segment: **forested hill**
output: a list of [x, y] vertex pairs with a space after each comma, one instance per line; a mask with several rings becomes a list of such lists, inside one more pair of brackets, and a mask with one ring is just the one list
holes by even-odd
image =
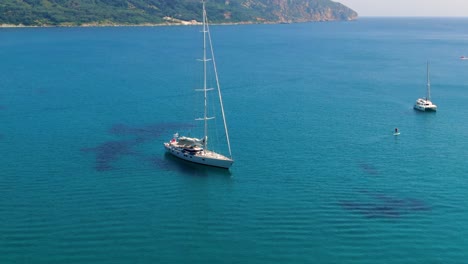
[[[58, 26], [93, 25], [118, 25], [161, 24], [193, 23], [200, 20], [201, 14], [201, 0], [0, 0], [0, 25], [14, 25], [37, 26], [51, 25]], [[350, 20], [357, 18], [357, 13], [349, 8], [339, 3], [327, 0], [207, 0], [207, 11], [211, 22], [220, 23], [287, 23], [317, 21]]]

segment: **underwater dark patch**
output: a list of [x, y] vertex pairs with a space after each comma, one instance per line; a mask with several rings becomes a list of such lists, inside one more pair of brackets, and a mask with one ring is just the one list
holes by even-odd
[[359, 166], [363, 171], [371, 175], [378, 175], [379, 173], [377, 169], [372, 165], [367, 163], [360, 163]]
[[[94, 166], [97, 171], [106, 171], [114, 169], [113, 164], [116, 161], [125, 156], [137, 156], [141, 160], [147, 161], [151, 160], [151, 164], [156, 164], [159, 169], [175, 169], [168, 162], [161, 159], [156, 159], [135, 150], [135, 146], [153, 141], [165, 134], [169, 133], [170, 130], [175, 131], [192, 127], [192, 125], [180, 123], [160, 123], [141, 126], [131, 126], [123, 124], [115, 124], [109, 129], [109, 133], [123, 139], [112, 140], [102, 143], [95, 147], [80, 149], [84, 152], [90, 152], [95, 153], [96, 157]], [[172, 135], [171, 133], [168, 137]]]
[[81, 150], [87, 152], [92, 152], [96, 153], [96, 162], [95, 166], [96, 170], [101, 171], [109, 170], [113, 168], [111, 163], [117, 160], [121, 157], [125, 155], [134, 154], [135, 152], [131, 149], [136, 145], [135, 141], [121, 140], [123, 141], [111, 141], [105, 142], [93, 148], [85, 148]]
[[346, 210], [363, 215], [369, 218], [397, 218], [403, 215], [412, 213], [418, 211], [427, 211], [431, 209], [430, 206], [421, 200], [413, 198], [401, 198], [385, 194], [366, 191], [361, 190], [359, 193], [367, 194], [366, 201], [340, 201], [339, 205]]
[[339, 203], [344, 209], [363, 215], [369, 218], [395, 218], [400, 217], [401, 213], [399, 212], [397, 208], [385, 205], [386, 204], [370, 203], [364, 203], [347, 201], [343, 201]]

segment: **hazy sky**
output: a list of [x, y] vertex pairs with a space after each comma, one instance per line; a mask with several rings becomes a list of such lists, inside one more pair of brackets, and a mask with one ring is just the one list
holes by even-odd
[[358, 12], [359, 16], [439, 16], [458, 16], [456, 17], [464, 16], [468, 16], [468, 0], [334, 0], [335, 2], [339, 2], [349, 7]]

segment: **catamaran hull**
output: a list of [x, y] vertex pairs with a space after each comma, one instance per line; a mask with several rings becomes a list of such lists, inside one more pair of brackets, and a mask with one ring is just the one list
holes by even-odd
[[436, 112], [437, 108], [435, 107], [427, 107], [416, 105], [414, 107], [415, 111], [416, 110], [428, 112]]
[[167, 152], [176, 157], [187, 161], [199, 164], [204, 165], [222, 168], [229, 169], [233, 163], [233, 160], [227, 158], [223, 156], [222, 158], [218, 158], [210, 157], [209, 155], [197, 154], [193, 155], [189, 152], [185, 152], [179, 148], [171, 146], [169, 143], [164, 143], [164, 146]]

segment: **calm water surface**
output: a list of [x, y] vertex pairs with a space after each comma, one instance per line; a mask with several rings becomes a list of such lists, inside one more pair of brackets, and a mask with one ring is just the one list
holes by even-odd
[[[174, 132], [191, 131], [194, 117], [193, 92], [200, 78], [200, 29], [196, 27], [153, 27], [0, 29], [0, 263], [399, 263], [468, 263], [468, 191], [468, 109], [464, 106], [468, 100], [468, 62], [457, 59], [468, 54], [468, 19], [386, 19], [364, 18], [354, 22], [278, 25], [212, 26], [212, 31], [235, 164], [229, 171], [194, 166], [165, 155], [162, 145]], [[426, 63], [431, 62], [432, 100], [440, 107], [436, 114], [414, 112], [412, 105], [417, 98], [425, 95]], [[396, 138], [391, 133], [396, 126], [402, 134]]]

